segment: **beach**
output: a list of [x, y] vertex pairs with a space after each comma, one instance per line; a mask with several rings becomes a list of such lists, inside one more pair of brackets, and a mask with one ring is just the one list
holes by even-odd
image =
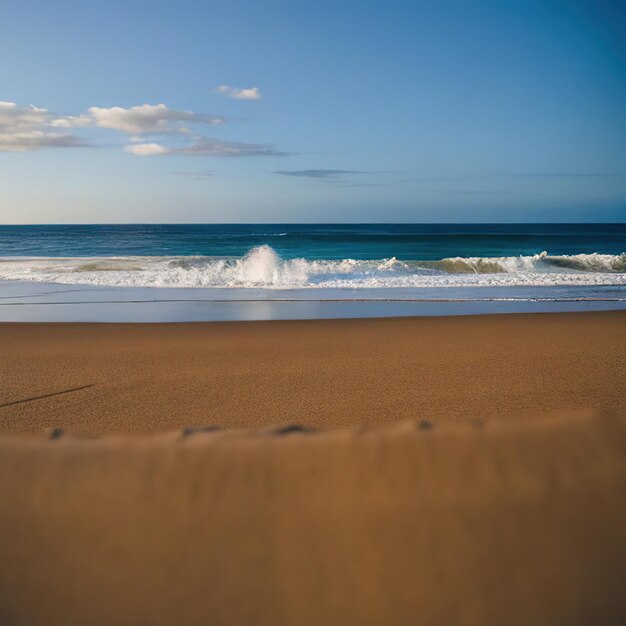
[[1, 324], [0, 331], [3, 358], [2, 415], [0, 430], [25, 433], [50, 428], [93, 434], [171, 430], [195, 426], [230, 428], [260, 428], [274, 424], [292, 423], [323, 430], [356, 426], [374, 426], [415, 419], [454, 421], [490, 417], [509, 419], [521, 415], [582, 408], [625, 410], [626, 406], [625, 370], [626, 337], [624, 312], [506, 315], [393, 319], [332, 320], [186, 324]]
[[318, 2], [203, 1], [77, 3], [8, 1], [2, 4], [0, 140], [0, 626], [620, 626], [626, 623], [626, 157], [624, 2], [428, 2], [417, 0]]
[[623, 608], [623, 505], [626, 397], [626, 337], [623, 312], [420, 318], [167, 324], [0, 324], [2, 379], [0, 417], [0, 618], [7, 624], [145, 624], [162, 623], [211, 624], [618, 624]]

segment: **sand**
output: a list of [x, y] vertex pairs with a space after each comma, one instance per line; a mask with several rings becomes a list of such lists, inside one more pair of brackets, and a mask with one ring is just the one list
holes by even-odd
[[623, 312], [426, 319], [159, 325], [0, 325], [2, 363], [0, 461], [0, 624], [120, 624], [303, 625], [503, 625], [618, 624], [624, 615], [626, 447], [626, 351]]
[[490, 417], [505, 418], [581, 407], [626, 410], [626, 312], [480, 316], [434, 318], [171, 324], [0, 324], [0, 430], [29, 432], [51, 427], [90, 433], [157, 431], [194, 426], [253, 427], [293, 422], [324, 430], [355, 425], [368, 426], [410, 419], [455, 420]]

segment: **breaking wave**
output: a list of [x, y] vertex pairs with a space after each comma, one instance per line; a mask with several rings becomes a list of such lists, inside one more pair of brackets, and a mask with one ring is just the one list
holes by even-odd
[[504, 257], [462, 257], [448, 258], [432, 264], [433, 267], [439, 267], [445, 271], [452, 273], [504, 273], [550, 271], [561, 269], [566, 269], [584, 272], [605, 272], [612, 273], [626, 272], [626, 254], [617, 255], [597, 254], [585, 254], [552, 256], [544, 251], [539, 254], [528, 256]]
[[435, 261], [400, 261], [395, 258], [376, 260], [329, 260], [283, 259], [269, 246], [264, 245], [251, 249], [244, 257], [100, 257], [78, 258], [0, 258], [0, 279], [110, 286], [155, 287], [272, 288], [393, 288], [491, 286], [567, 286], [626, 285], [626, 255], [585, 254], [552, 256], [545, 252], [531, 256], [507, 257], [453, 257]]

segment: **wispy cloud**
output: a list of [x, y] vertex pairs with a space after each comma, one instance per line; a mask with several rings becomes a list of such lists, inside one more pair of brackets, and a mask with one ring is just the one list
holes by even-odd
[[[0, 102], [0, 151], [27, 151], [47, 148], [76, 147], [106, 145], [99, 142], [99, 131], [115, 131], [126, 134], [123, 151], [138, 156], [153, 156], [176, 155], [226, 157], [263, 156], [286, 156], [286, 152], [279, 151], [273, 144], [236, 142], [216, 139], [204, 136], [200, 131], [200, 127], [220, 125], [226, 121], [224, 117], [186, 110], [171, 109], [164, 104], [145, 104], [129, 107], [91, 107], [79, 115], [60, 115], [36, 106], [22, 107], [12, 102]], [[84, 137], [86, 132], [90, 140], [86, 141]]]
[[70, 116], [60, 117], [52, 121], [52, 125], [61, 128], [84, 127], [94, 127], [111, 129], [133, 134], [156, 133], [188, 132], [186, 124], [195, 124], [218, 125], [224, 123], [225, 118], [219, 116], [196, 113], [192, 111], [171, 109], [162, 103], [154, 105], [146, 104], [135, 106], [129, 108], [117, 107], [104, 108], [95, 106], [88, 109], [87, 113], [76, 116]]
[[85, 145], [84, 141], [69, 133], [61, 132], [52, 125], [52, 114], [46, 109], [33, 106], [21, 107], [12, 102], [0, 102], [0, 151], [21, 152], [48, 148], [79, 147]]
[[287, 156], [288, 153], [278, 151], [273, 145], [222, 141], [210, 138], [196, 136], [190, 145], [171, 147], [155, 143], [131, 144], [125, 146], [124, 151], [141, 156], [168, 155], [204, 156], [225, 157], [276, 156]]
[[124, 151], [139, 156], [149, 156], [169, 154], [171, 153], [171, 149], [163, 145], [155, 143], [133, 143], [135, 144], [130, 144], [124, 147]]
[[216, 93], [221, 94], [233, 99], [242, 100], [260, 100], [262, 96], [259, 87], [241, 88], [233, 87], [229, 85], [220, 85], [215, 90]]
[[363, 172], [352, 170], [330, 169], [308, 169], [304, 170], [280, 170], [275, 172], [278, 174], [296, 177], [301, 177], [319, 179], [328, 179], [340, 176], [354, 174], [363, 174]]

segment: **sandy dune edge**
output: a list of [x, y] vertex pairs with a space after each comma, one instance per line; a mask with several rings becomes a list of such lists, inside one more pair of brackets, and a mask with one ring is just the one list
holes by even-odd
[[542, 418], [455, 424], [403, 423], [366, 430], [351, 429], [326, 433], [304, 433], [281, 428], [256, 431], [176, 432], [130, 437], [112, 435], [92, 439], [68, 435], [3, 435], [0, 439], [0, 623], [13, 624], [230, 624], [284, 625], [481, 624], [617, 624], [624, 605], [621, 583], [624, 579], [624, 506], [626, 431], [623, 419], [585, 410]]

